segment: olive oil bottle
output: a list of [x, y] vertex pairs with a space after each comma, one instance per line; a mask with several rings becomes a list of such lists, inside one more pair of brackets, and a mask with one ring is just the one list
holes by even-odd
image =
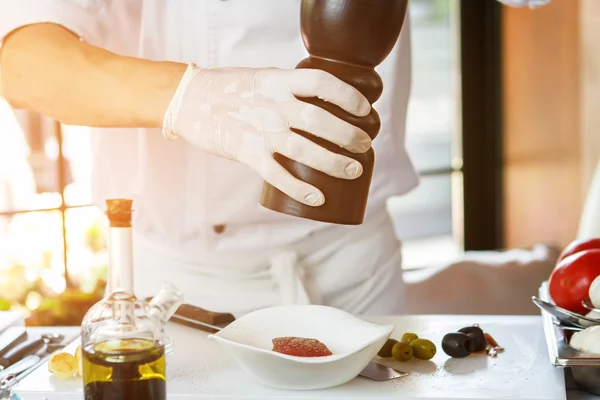
[[116, 398], [139, 399], [146, 399], [150, 400], [166, 398], [165, 348], [162, 344], [143, 339], [129, 339], [125, 340], [116, 340], [90, 345], [83, 352], [83, 359], [85, 374], [84, 382], [85, 392], [85, 400], [111, 400]]
[[107, 292], [105, 298], [90, 308], [82, 323], [82, 344], [84, 396], [85, 400], [167, 400], [167, 383], [164, 326], [183, 301], [181, 293], [169, 283], [165, 283], [159, 293], [149, 302], [137, 299], [133, 293], [133, 283], [132, 240], [131, 227], [132, 202], [128, 200], [107, 200], [107, 214], [110, 224], [108, 245], [109, 249], [109, 271]]

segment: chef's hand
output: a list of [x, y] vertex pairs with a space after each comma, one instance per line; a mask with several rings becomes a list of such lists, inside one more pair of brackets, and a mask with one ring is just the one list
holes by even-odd
[[192, 144], [209, 153], [244, 163], [258, 172], [263, 179], [297, 201], [312, 206], [322, 205], [325, 201], [323, 193], [315, 187], [295, 178], [272, 157], [277, 153], [332, 176], [345, 179], [356, 179], [364, 170], [358, 161], [332, 152], [291, 131], [294, 128], [314, 134], [355, 153], [363, 153], [371, 147], [371, 139], [364, 131], [318, 107], [298, 100], [295, 96], [306, 97], [317, 97], [332, 103], [357, 116], [366, 116], [371, 108], [367, 99], [354, 88], [324, 71], [304, 69], [290, 70], [237, 68], [215, 69], [201, 69], [192, 64], [184, 74], [165, 115], [163, 130], [166, 138], [174, 139], [180, 135]]

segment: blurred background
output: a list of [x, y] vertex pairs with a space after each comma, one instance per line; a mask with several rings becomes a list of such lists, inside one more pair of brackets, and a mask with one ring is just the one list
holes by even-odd
[[[595, 132], [600, 125], [600, 3], [596, 0], [556, 0], [536, 10], [505, 8], [495, 1], [473, 0], [411, 0], [413, 82], [407, 127], [407, 147], [421, 175], [421, 186], [407, 196], [389, 199], [389, 208], [404, 246], [404, 266], [407, 270], [428, 268], [471, 251], [512, 249], [547, 242], [560, 248], [576, 237], [586, 196], [600, 155], [600, 136]], [[0, 310], [17, 309], [26, 314], [29, 325], [78, 325], [87, 308], [103, 295], [106, 271], [106, 225], [102, 211], [90, 205], [90, 179], [91, 159], [89, 133], [85, 127], [64, 126], [37, 114], [13, 110], [0, 98]]]

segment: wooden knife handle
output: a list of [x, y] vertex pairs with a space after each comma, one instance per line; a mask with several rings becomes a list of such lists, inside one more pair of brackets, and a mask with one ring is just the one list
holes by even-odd
[[[189, 304], [183, 304], [177, 310], [172, 318], [175, 319], [177, 316], [211, 325], [223, 327], [236, 320], [235, 317], [229, 313], [222, 313], [209, 311]], [[152, 297], [146, 299], [146, 301], [150, 301]]]
[[192, 305], [186, 304], [182, 304], [178, 309], [175, 314], [176, 317], [179, 316], [196, 321], [203, 322], [212, 325], [220, 326], [224, 326], [234, 321], [235, 321], [235, 317], [229, 313], [221, 313], [209, 311]]
[[41, 348], [45, 345], [45, 341], [41, 338], [35, 339], [24, 342], [13, 348], [4, 354], [0, 359], [0, 365], [6, 368], [22, 359], [27, 356], [34, 354]]

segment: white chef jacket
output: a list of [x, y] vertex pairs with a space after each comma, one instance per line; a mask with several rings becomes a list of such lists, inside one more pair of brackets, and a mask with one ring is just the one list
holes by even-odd
[[[405, 122], [410, 86], [410, 47], [408, 17], [398, 42], [388, 57], [377, 69], [384, 82], [383, 92], [375, 107], [381, 116], [382, 128], [373, 145], [376, 158], [364, 227], [341, 227], [285, 215], [262, 208], [259, 203], [263, 180], [254, 171], [242, 164], [207, 154], [182, 140], [171, 142], [164, 140], [159, 129], [93, 129], [93, 199], [102, 208], [104, 199], [111, 197], [134, 198], [136, 243], [136, 276], [149, 278], [138, 284], [145, 288], [154, 287], [165, 277], [165, 268], [177, 283], [200, 282], [200, 278], [185, 274], [244, 251], [244, 261], [249, 259], [247, 252], [268, 252], [272, 249], [288, 249], [303, 241], [312, 241], [309, 252], [314, 253], [332, 242], [334, 237], [345, 237], [360, 228], [367, 237], [385, 236], [361, 250], [363, 254], [377, 251], [377, 245], [388, 250], [372, 259], [381, 266], [390, 264], [387, 269], [397, 277], [399, 246], [390, 227], [389, 217], [380, 217], [388, 196], [406, 193], [417, 185], [418, 179], [405, 148]], [[50, 22], [61, 24], [88, 42], [120, 54], [154, 60], [193, 62], [202, 67], [267, 67], [292, 68], [308, 54], [303, 45], [300, 28], [300, 0], [132, 0], [122, 1], [100, 0], [0, 0], [0, 39], [14, 29], [31, 23]], [[298, 295], [286, 300], [269, 299], [249, 309], [280, 302], [316, 302], [334, 292], [340, 293], [365, 281], [374, 271], [368, 266], [363, 269], [364, 257], [356, 255], [324, 270], [335, 269], [337, 283], [315, 296]], [[297, 279], [285, 283], [275, 278], [275, 287], [295, 287], [300, 275], [287, 271]], [[354, 239], [344, 245], [357, 249], [367, 241]], [[205, 307], [224, 308], [204, 298], [197, 298]], [[233, 304], [227, 305], [243, 313], [248, 309]], [[242, 274], [235, 279], [247, 281], [249, 276]], [[296, 262], [283, 262], [294, 270]], [[230, 260], [233, 266], [241, 262], [238, 258]], [[212, 267], [212, 271], [223, 271], [221, 267]], [[199, 286], [216, 285], [207, 281]], [[337, 306], [347, 308], [340, 299]], [[364, 304], [352, 310], [364, 310]], [[340, 243], [337, 253], [345, 248]], [[328, 273], [312, 271], [320, 276]], [[157, 278], [151, 283], [149, 274]]]

